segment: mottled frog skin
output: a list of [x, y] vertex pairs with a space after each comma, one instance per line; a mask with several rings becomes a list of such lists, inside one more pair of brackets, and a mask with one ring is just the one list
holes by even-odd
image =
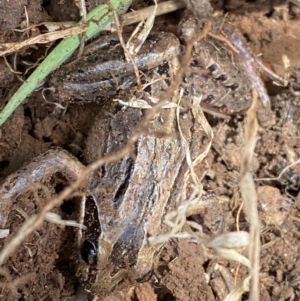
[[[159, 235], [167, 230], [162, 221], [166, 213], [176, 207], [171, 197], [173, 186], [178, 174], [185, 156], [184, 147], [176, 131], [174, 110], [168, 108], [153, 120], [150, 134], [140, 137], [135, 146], [135, 159], [126, 156], [118, 162], [104, 165], [101, 169], [90, 176], [85, 205], [85, 209], [82, 218], [83, 222], [87, 227], [87, 231], [83, 232], [79, 245], [87, 250], [82, 249], [83, 258], [87, 258], [88, 264], [81, 259], [80, 266], [80, 278], [85, 282], [85, 287], [95, 293], [103, 293], [110, 290], [123, 279], [141, 279], [151, 271], [154, 256], [162, 245], [148, 246], [147, 237]], [[124, 111], [118, 111], [113, 118], [99, 118], [96, 122], [87, 141], [87, 147], [85, 155], [87, 163], [93, 162], [95, 158], [106, 153], [113, 153], [123, 148], [126, 142], [138, 125], [141, 117], [141, 112], [136, 109], [129, 108]], [[165, 137], [158, 138], [154, 134], [158, 128], [159, 133], [165, 132]], [[99, 148], [99, 141], [106, 141]], [[90, 214], [90, 208], [98, 212]]]
[[[110, 291], [123, 279], [141, 279], [151, 272], [154, 257], [162, 245], [148, 246], [147, 238], [168, 231], [163, 222], [164, 214], [177, 207], [171, 193], [184, 162], [185, 151], [177, 129], [174, 109], [164, 109], [152, 120], [148, 135], [139, 138], [134, 149], [134, 159], [129, 155], [117, 162], [105, 165], [90, 176], [85, 199], [82, 206], [81, 222], [87, 226], [87, 230], [79, 233], [79, 243], [81, 250], [78, 273], [86, 289], [96, 294]], [[181, 86], [184, 90], [184, 98], [196, 97], [201, 99], [201, 106], [227, 114], [243, 113], [249, 106], [251, 101], [251, 85], [228, 47], [222, 42], [208, 36], [203, 41], [195, 43], [189, 68], [184, 77]], [[96, 46], [89, 46], [88, 53], [81, 59], [63, 67], [52, 76], [51, 82], [56, 88], [62, 99], [77, 102], [111, 98], [113, 96], [132, 94], [136, 81], [132, 64], [125, 61], [121, 47], [111, 35], [95, 53], [90, 49]], [[173, 76], [170, 62], [181, 57], [184, 48], [177, 37], [169, 33], [153, 33], [149, 38], [135, 59], [136, 66], [143, 72], [142, 80], [147, 83], [161, 80], [145, 89], [145, 95], [158, 98], [165, 92]], [[106, 154], [117, 152], [125, 146], [127, 140], [138, 127], [144, 112], [138, 109], [128, 108], [121, 110], [117, 105], [107, 114], [102, 114], [97, 119], [87, 140], [85, 159], [87, 164], [94, 162], [97, 158]], [[180, 22], [180, 37], [185, 44], [201, 31], [203, 22], [193, 17]], [[190, 139], [189, 129], [192, 125], [191, 117], [185, 131]], [[220, 32], [220, 26], [215, 23], [214, 32]]]
[[[98, 40], [88, 46], [82, 58], [62, 67], [51, 76], [50, 82], [56, 89], [61, 100], [65, 100], [73, 102], [89, 102], [98, 100], [109, 99], [127, 90], [136, 84], [136, 79], [132, 62], [127, 62], [124, 56], [124, 51], [119, 42], [118, 36], [114, 34], [113, 35], [105, 36], [100, 41], [101, 43], [97, 46]], [[138, 69], [142, 72], [146, 72], [170, 60], [180, 53], [179, 40], [173, 34], [162, 32], [151, 34], [141, 48], [138, 55], [135, 57], [134, 61]], [[123, 38], [128, 38], [128, 35]]]
[[[87, 47], [83, 57], [61, 68], [52, 75], [50, 82], [56, 89], [60, 99], [75, 102], [85, 102], [109, 100], [114, 97], [120, 98], [125, 100], [129, 98], [130, 90], [134, 88], [136, 80], [132, 63], [125, 60], [123, 50], [118, 41], [117, 35], [109, 35], [100, 39], [100, 44], [96, 41]], [[182, 86], [187, 97], [194, 96], [201, 98], [201, 106], [226, 114], [244, 113], [251, 104], [251, 83], [245, 74], [233, 52], [225, 43], [208, 36], [194, 45], [190, 66], [183, 79]], [[147, 72], [155, 67], [164, 65], [176, 56], [181, 57], [185, 50], [184, 46], [180, 46], [179, 39], [172, 34], [165, 32], [151, 34], [134, 60], [142, 75], [143, 82], [148, 81]], [[203, 21], [191, 16], [179, 23], [179, 36], [185, 44], [202, 31]], [[225, 37], [233, 31], [229, 24], [224, 24], [212, 18], [209, 21], [213, 23], [212, 31]], [[125, 39], [129, 37], [125, 34]]]
[[[178, 206], [174, 196], [182, 183], [182, 179], [178, 175], [183, 175], [187, 167], [184, 163], [185, 155], [185, 147], [179, 135], [175, 115], [175, 109], [162, 109], [151, 121], [147, 131], [137, 141], [131, 154], [116, 162], [106, 164], [90, 175], [81, 208], [80, 220], [88, 229], [79, 232], [78, 237], [81, 256], [78, 260], [78, 274], [86, 289], [91, 291], [94, 295], [112, 290], [124, 278], [136, 280], [141, 279], [151, 272], [154, 257], [162, 245], [149, 246], [147, 237], [159, 235], [169, 230], [163, 223], [165, 215]], [[180, 87], [184, 89], [184, 97], [188, 100], [193, 97], [201, 98], [201, 106], [227, 114], [243, 113], [251, 104], [251, 84], [240, 67], [231, 50], [222, 42], [209, 36], [194, 45], [190, 66], [184, 76]], [[136, 79], [132, 64], [126, 61], [116, 35], [103, 37], [100, 47], [95, 50], [96, 42], [88, 46], [82, 58], [62, 67], [51, 76], [49, 84], [56, 88], [57, 94], [61, 100], [75, 102], [86, 102], [130, 95], [135, 87]], [[101, 111], [88, 136], [84, 154], [85, 164], [90, 164], [98, 158], [121, 150], [134, 132], [138, 129], [145, 110], [130, 108], [123, 110], [117, 105], [112, 105], [108, 113]], [[169, 63], [180, 58], [185, 50], [176, 36], [170, 33], [160, 32], [151, 34], [134, 60], [137, 67], [143, 73], [142, 78], [143, 83], [154, 82], [144, 90], [144, 96], [160, 98], [161, 94], [165, 93], [175, 72]], [[53, 164], [52, 174], [58, 171], [73, 175], [65, 166], [72, 164], [77, 168], [76, 178], [81, 174], [83, 167], [72, 157], [59, 150], [39, 159], [46, 171]], [[180, 22], [179, 36], [184, 45], [202, 30], [203, 22], [193, 16]], [[182, 127], [188, 142], [193, 141], [191, 137], [192, 117], [188, 111], [186, 120]], [[232, 29], [210, 18], [213, 23], [213, 32], [220, 34]], [[35, 175], [40, 162], [35, 162], [29, 170]], [[20, 177], [16, 174], [12, 179], [16, 182]], [[64, 165], [59, 163], [67, 161]], [[57, 157], [61, 159], [51, 160]]]
[[[199, 42], [195, 43], [189, 70], [185, 75], [183, 86], [185, 88], [186, 94], [196, 96], [202, 98], [201, 106], [220, 112], [227, 114], [243, 113], [250, 107], [252, 97], [251, 94], [252, 85], [240, 65], [239, 61], [236, 59], [232, 50], [222, 42], [214, 38], [208, 36]], [[180, 23], [180, 32], [183, 39], [186, 43], [200, 33], [203, 26], [203, 22], [194, 17], [190, 17]], [[213, 23], [212, 32], [225, 36], [223, 31], [224, 24], [220, 25], [220, 21], [213, 19], [209, 20]], [[226, 30], [232, 31], [233, 29], [226, 25]]]

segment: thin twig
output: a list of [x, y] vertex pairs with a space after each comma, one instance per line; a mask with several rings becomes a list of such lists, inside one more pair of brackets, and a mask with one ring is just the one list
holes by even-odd
[[113, 10], [114, 14], [114, 18], [115, 20], [117, 33], [120, 41], [120, 43], [124, 51], [125, 55], [125, 57], [129, 59], [131, 62], [133, 66], [135, 75], [136, 77], [138, 89], [140, 89], [141, 85], [141, 79], [140, 81], [139, 71], [134, 61], [134, 59], [130, 52], [127, 48], [122, 35], [122, 27], [120, 23], [118, 15], [115, 10]]
[[245, 126], [245, 144], [242, 155], [240, 175], [241, 173], [240, 189], [244, 203], [245, 212], [249, 220], [250, 226], [250, 240], [248, 252], [251, 265], [251, 278], [250, 301], [259, 301], [259, 273], [260, 265], [259, 267], [260, 255], [260, 224], [257, 206], [257, 195], [251, 170], [251, 163], [254, 155], [254, 151], [257, 139], [258, 123], [256, 115], [257, 105], [257, 93], [255, 89], [253, 89], [253, 99], [252, 104], [247, 113], [247, 118]]
[[[84, 24], [85, 22], [86, 24], [87, 16], [87, 12], [86, 7], [85, 0], [79, 0], [79, 4], [78, 5], [80, 13], [80, 15], [82, 18], [81, 22]], [[81, 36], [81, 40], [77, 56], [78, 58], [81, 57], [82, 54], [84, 50], [84, 46], [86, 41], [86, 37], [83, 33]]]
[[218, 34], [215, 34], [211, 32], [209, 32], [208, 35], [215, 39], [225, 43], [233, 52], [238, 53], [240, 52], [230, 41], [223, 36]]

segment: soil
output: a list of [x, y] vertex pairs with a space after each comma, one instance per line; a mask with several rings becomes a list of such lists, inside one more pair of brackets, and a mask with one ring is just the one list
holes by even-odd
[[[272, 181], [256, 181], [260, 219], [262, 224], [261, 234], [260, 273], [260, 300], [300, 300], [300, 253], [300, 194], [300, 167], [296, 164], [279, 179]], [[80, 281], [76, 275], [75, 259], [78, 255], [73, 227], [61, 226], [45, 221], [41, 227], [33, 233], [13, 252], [0, 270], [1, 300], [87, 300], [87, 294], [80, 287]], [[222, 300], [248, 274], [247, 269], [232, 261], [209, 258], [200, 245], [187, 240], [173, 239], [166, 244], [155, 261], [153, 273], [149, 281], [138, 283], [124, 281], [111, 293], [100, 300]], [[23, 103], [0, 129], [0, 176], [3, 180], [37, 155], [52, 147], [63, 147], [81, 159], [85, 141], [95, 118], [103, 108], [102, 104], [92, 103], [81, 105], [69, 104], [65, 110], [45, 101], [38, 90]], [[300, 32], [299, 27], [300, 7], [290, 1], [271, 0], [259, 1], [230, 0], [226, 1], [211, 1], [220, 17], [226, 13], [231, 22], [243, 33], [254, 55], [259, 55], [264, 64], [281, 76], [286, 76], [286, 70], [282, 57], [287, 56], [293, 69], [300, 68]], [[196, 217], [210, 236], [224, 232], [236, 230], [235, 220], [242, 201], [239, 191], [239, 174], [244, 136], [244, 115], [235, 115], [225, 120], [207, 116], [215, 135], [212, 148], [198, 171], [200, 175], [206, 169], [206, 175], [203, 180], [204, 191], [213, 196], [210, 202], [204, 204], [205, 210]], [[255, 178], [276, 178], [285, 167], [299, 160], [300, 154], [299, 103], [297, 95], [286, 88], [275, 84], [266, 76], [262, 75], [272, 101], [271, 110], [260, 107], [257, 114], [259, 122], [259, 138], [257, 142], [252, 168]], [[26, 23], [24, 6], [31, 26], [47, 21], [74, 20], [80, 19], [73, 1], [29, 1], [11, 0], [0, 4], [0, 42], [14, 42], [23, 40], [42, 32], [42, 27], [35, 27], [26, 33], [14, 32], [16, 28], [24, 28]], [[42, 184], [48, 189], [40, 189], [35, 196], [31, 191], [19, 196], [4, 228], [10, 228], [10, 234], [0, 241], [1, 249], [10, 242], [25, 221], [43, 207], [47, 201], [69, 185], [61, 175], [56, 175]], [[5, 61], [0, 59], [1, 108], [19, 84], [20, 75], [13, 76]], [[79, 200], [72, 198], [54, 211], [66, 220], [76, 220]], [[17, 54], [21, 72], [25, 70], [21, 60], [33, 62], [46, 50], [43, 46], [23, 49]], [[240, 214], [240, 228], [247, 231], [249, 226], [245, 214]], [[89, 1], [88, 8], [94, 7], [93, 1]], [[8, 62], [13, 62], [13, 56], [8, 56]], [[243, 300], [248, 299], [245, 293]]]

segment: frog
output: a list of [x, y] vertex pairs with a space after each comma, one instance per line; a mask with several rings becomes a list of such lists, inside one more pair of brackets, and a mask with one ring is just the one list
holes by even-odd
[[[182, 174], [187, 167], [185, 160], [185, 146], [180, 138], [175, 120], [175, 109], [163, 109], [151, 120], [147, 133], [143, 133], [135, 143], [132, 153], [117, 162], [106, 164], [89, 176], [78, 220], [88, 229], [78, 231], [78, 275], [85, 289], [93, 295], [102, 294], [113, 290], [122, 280], [141, 281], [151, 274], [154, 259], [163, 245], [149, 245], [148, 238], [167, 232], [168, 228], [163, 222], [165, 215], [178, 206], [174, 189], [180, 189], [183, 180], [177, 175]], [[113, 36], [108, 36], [102, 44], [102, 50], [93, 55], [93, 46], [89, 46], [82, 58], [62, 67], [51, 76], [49, 83], [55, 87], [61, 100], [79, 103], [97, 101], [123, 95], [125, 91], [135, 90], [136, 78], [132, 65], [120, 57], [123, 50]], [[200, 104], [230, 114], [240, 113], [250, 105], [246, 78], [243, 86], [237, 86], [243, 73], [238, 69], [237, 74], [229, 68], [225, 70], [223, 62], [209, 53], [215, 42], [209, 37], [195, 44], [191, 65], [184, 76], [181, 88], [185, 91], [183, 96], [187, 101], [191, 96], [203, 99]], [[146, 110], [138, 108], [122, 108], [116, 104], [111, 106], [108, 114], [101, 114], [97, 117], [86, 142], [86, 148], [84, 152], [85, 164], [90, 164], [98, 158], [122, 149], [131, 135], [138, 129]], [[168, 63], [181, 57], [184, 47], [176, 36], [170, 33], [152, 33], [138, 56], [134, 58], [136, 65], [144, 74], [143, 81], [149, 80], [154, 83], [145, 89], [144, 95], [160, 97], [166, 91], [174, 73]], [[65, 152], [58, 148], [42, 157], [45, 170], [50, 169], [47, 162], [51, 162], [55, 170], [63, 174], [72, 172], [53, 158], [65, 158]], [[29, 170], [32, 176], [37, 174], [39, 157], [34, 164], [11, 176], [0, 188], [4, 195], [11, 183], [23, 183], [21, 179], [27, 178]], [[192, 117], [188, 112], [184, 125], [187, 143], [194, 141], [190, 130], [193, 126]], [[195, 30], [201, 29], [203, 22], [196, 18], [192, 23]], [[77, 166], [76, 159], [71, 156], [66, 156], [71, 165]], [[187, 43], [192, 36], [186, 35], [181, 39]], [[233, 100], [229, 103], [234, 105], [231, 109], [226, 104], [228, 99]], [[227, 61], [227, 51], [222, 60]], [[245, 102], [234, 102], [236, 98]], [[184, 36], [184, 24], [181, 31]], [[66, 178], [74, 178], [73, 174]], [[195, 71], [196, 66], [201, 72]]]
[[[136, 85], [136, 76], [132, 62], [125, 60], [124, 51], [119, 42], [119, 38], [116, 34], [101, 36], [101, 44], [96, 40], [86, 48], [82, 58], [64, 66], [52, 74], [49, 84], [55, 88], [59, 98], [63, 101], [81, 103], [95, 101], [102, 102], [112, 98], [125, 98], [129, 90]], [[252, 84], [233, 51], [220, 40], [208, 36], [194, 44], [190, 65], [182, 80], [181, 86], [184, 90], [185, 98], [194, 97], [201, 98], [201, 106], [206, 109], [223, 113], [227, 115], [244, 114], [252, 102]], [[156, 66], [160, 65], [165, 68], [174, 56], [181, 59], [185, 51], [185, 45], [193, 38], [200, 33], [205, 21], [193, 16], [188, 16], [179, 23], [177, 36], [168, 32], [158, 32], [151, 33], [138, 54], [134, 59], [137, 68], [142, 72], [142, 82], [146, 82], [144, 74]], [[213, 25], [212, 32], [221, 33], [223, 25], [218, 19], [211, 17], [210, 21]], [[230, 32], [232, 29], [228, 24], [225, 29]], [[124, 34], [124, 41], [128, 39], [130, 35]]]
[[[160, 110], [151, 120], [150, 124], [133, 146], [132, 153], [115, 162], [106, 164], [91, 174], [88, 178], [79, 216], [79, 223], [88, 229], [84, 230], [78, 229], [78, 277], [85, 290], [89, 291], [91, 295], [104, 294], [112, 290], [124, 279], [136, 280], [141, 279], [151, 272], [154, 258], [163, 244], [149, 246], [147, 237], [158, 235], [166, 231], [163, 220], [166, 213], [175, 208], [175, 203], [172, 199], [172, 188], [177, 178], [185, 157], [185, 148], [176, 126], [175, 108]], [[106, 107], [107, 114], [99, 114], [86, 140], [86, 145], [84, 153], [84, 164], [89, 165], [100, 157], [117, 152], [124, 148], [128, 139], [138, 130], [143, 118], [147, 111], [137, 108], [123, 108], [117, 104], [112, 103]], [[71, 181], [80, 177], [84, 168], [78, 160], [60, 148], [49, 151], [35, 159], [23, 169], [8, 177], [0, 188], [4, 202], [2, 207], [7, 206], [0, 212], [9, 212], [9, 206], [13, 203], [12, 198], [25, 191], [34, 183], [41, 181], [57, 172], [62, 174], [65, 178]], [[164, 62], [155, 68], [150, 68], [144, 75], [153, 83], [145, 89], [144, 95], [159, 97], [160, 93], [165, 93], [173, 71]], [[184, 128], [189, 142], [189, 129], [192, 125], [189, 117]], [[179, 53], [179, 42], [171, 37], [176, 42], [174, 48], [178, 47], [174, 53]], [[5, 225], [5, 215], [1, 221]], [[166, 79], [161, 79], [163, 73]]]
[[[81, 252], [81, 258], [78, 273], [84, 287], [93, 294], [104, 294], [109, 292], [123, 280], [134, 281], [144, 281], [151, 273], [154, 259], [163, 244], [149, 245], [148, 238], [154, 237], [167, 231], [168, 227], [164, 223], [164, 216], [171, 210], [176, 209], [176, 202], [172, 196], [173, 188], [184, 165], [185, 153], [185, 146], [177, 128], [175, 115], [176, 111], [172, 109], [161, 109], [151, 121], [146, 134], [139, 137], [134, 146], [134, 160], [131, 155], [126, 156], [120, 161], [105, 165], [90, 176], [87, 187], [87, 193], [80, 221], [88, 227], [86, 231], [79, 232], [79, 245]], [[122, 149], [138, 127], [147, 111], [135, 108], [128, 107], [124, 109], [114, 108], [111, 114], [97, 117], [86, 141], [86, 148], [84, 154], [86, 164], [90, 164], [100, 157], [107, 153], [114, 153]], [[146, 75], [151, 84], [144, 93], [149, 97], [157, 98], [168, 89], [169, 79], [173, 77], [175, 62], [169, 64], [164, 63], [153, 69], [148, 70]], [[188, 119], [183, 122], [182, 127], [186, 140], [190, 142], [191, 136], [192, 119], [190, 115]], [[177, 60], [176, 56], [172, 59]]]
[[[129, 156], [124, 157], [121, 161], [106, 165], [92, 174], [89, 179], [86, 198], [82, 206], [81, 221], [88, 229], [79, 233], [79, 246], [81, 255], [78, 264], [78, 274], [85, 288], [93, 294], [104, 294], [110, 291], [125, 279], [143, 281], [152, 270], [153, 260], [163, 244], [149, 245], [148, 238], [167, 232], [169, 228], [164, 225], [163, 221], [166, 214], [178, 206], [170, 193], [174, 186], [181, 186], [175, 182], [179, 180], [178, 175], [187, 169], [182, 141], [179, 137], [178, 130], [175, 121], [175, 109], [163, 109], [151, 123], [148, 135], [140, 137], [135, 146], [135, 161]], [[189, 79], [190, 89], [184, 83], [180, 86], [185, 92], [184, 99], [191, 96], [208, 98], [211, 93], [221, 98], [223, 93], [228, 101], [229, 97], [235, 98], [239, 95], [244, 102], [242, 107], [240, 102], [229, 111], [225, 101], [220, 105], [217, 101], [218, 110], [222, 110], [222, 106], [227, 107], [226, 112], [231, 113], [246, 109], [251, 103], [244, 96], [250, 93], [236, 86], [238, 74], [225, 79], [225, 73], [220, 64], [207, 57], [208, 51], [205, 47], [200, 49], [201, 45], [194, 45], [193, 57], [201, 63], [200, 69], [212, 73], [208, 76], [200, 74], [198, 78], [191, 65], [184, 78]], [[127, 108], [123, 111], [113, 112], [113, 119], [110, 115], [98, 117], [87, 139], [85, 155], [86, 164], [90, 164], [100, 157], [107, 153], [116, 152], [121, 149], [140, 123], [142, 112], [134, 108]], [[175, 63], [167, 64], [165, 57], [171, 62], [171, 56], [175, 61], [180, 54], [179, 40], [171, 34], [164, 33], [162, 38], [154, 39], [158, 41], [163, 41], [163, 46], [154, 45], [158, 49], [164, 49], [166, 43], [173, 47], [168, 46], [168, 53], [160, 57], [164, 58], [156, 68], [147, 67], [143, 69], [149, 82], [154, 82], [145, 91], [146, 95], [151, 90], [148, 98], [158, 97], [166, 91], [175, 72], [172, 68]], [[115, 83], [125, 75], [135, 77], [133, 70], [126, 67], [124, 72], [122, 68], [112, 76]], [[72, 70], [69, 80], [80, 79], [81, 65], [76, 64], [76, 68]], [[130, 95], [135, 94], [135, 89], [131, 83], [126, 89], [113, 90], [114, 96], [123, 91]], [[185, 130], [188, 142], [192, 141], [191, 132], [187, 129], [192, 128], [191, 115]], [[210, 76], [209, 91], [200, 90], [198, 86], [205, 81]], [[92, 97], [100, 98], [104, 96], [101, 90], [93, 90]], [[200, 21], [194, 17], [192, 24], [194, 28], [199, 28]], [[61, 93], [70, 97], [74, 97], [62, 88]], [[157, 132], [164, 133], [163, 137], [156, 137]], [[212, 41], [204, 41], [204, 45], [211, 45]], [[186, 42], [193, 37], [189, 36], [185, 38]], [[94, 74], [90, 81], [96, 81]], [[89, 84], [89, 78], [82, 85]], [[93, 62], [94, 58], [88, 58], [89, 62]], [[104, 82], [112, 79], [104, 77]], [[76, 100], [80, 97], [76, 91]], [[150, 38], [150, 44], [153, 39], [154, 34]], [[139, 68], [143, 65], [138, 63]]]
[[[141, 137], [137, 141], [135, 147], [135, 161], [129, 156], [125, 156], [121, 161], [106, 165], [90, 177], [84, 208], [96, 208], [96, 218], [89, 210], [85, 210], [81, 220], [88, 227], [81, 235], [81, 254], [83, 259], [80, 263], [81, 271], [80, 279], [83, 280], [85, 288], [93, 292], [104, 293], [109, 291], [124, 279], [142, 279], [151, 272], [154, 258], [162, 245], [149, 246], [148, 237], [156, 236], [166, 231], [163, 221], [165, 214], [176, 207], [171, 196], [174, 185], [185, 157], [184, 144], [176, 132], [176, 127], [171, 118], [175, 120], [174, 109], [168, 109], [152, 122], [149, 134]], [[140, 117], [135, 108], [128, 108], [125, 112], [119, 111], [109, 124], [114, 128], [107, 139], [105, 151], [109, 153], [123, 147], [125, 142], [132, 134], [132, 129], [136, 128]], [[97, 156], [101, 151], [97, 146], [93, 135], [100, 136], [107, 134], [101, 117], [101, 123], [95, 123], [87, 142], [87, 151], [85, 155], [88, 163], [93, 162], [95, 153], [90, 150], [97, 150]], [[161, 126], [162, 118], [164, 126], [169, 122], [170, 127], [166, 128], [163, 137], [155, 137], [156, 128]]]

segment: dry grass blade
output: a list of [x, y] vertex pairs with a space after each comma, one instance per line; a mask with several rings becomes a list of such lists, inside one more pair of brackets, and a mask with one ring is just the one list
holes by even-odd
[[257, 106], [257, 93], [255, 89], [253, 91], [253, 99], [252, 104], [247, 113], [247, 118], [245, 126], [245, 144], [242, 155], [240, 188], [244, 204], [245, 212], [249, 220], [250, 226], [249, 258], [251, 263], [251, 275], [252, 279], [251, 283], [250, 298], [251, 301], [259, 301], [259, 265], [260, 243], [260, 225], [257, 206], [257, 196], [253, 178], [251, 172], [251, 164], [257, 139], [258, 125], [256, 114]]
[[116, 25], [117, 31], [118, 36], [126, 58], [126, 60], [131, 62], [133, 66], [135, 75], [136, 77], [137, 85], [139, 88], [141, 84], [140, 80], [139, 71], [134, 61], [134, 57], [132, 53], [130, 51], [125, 44], [122, 34], [122, 28], [120, 24], [118, 16], [116, 12], [114, 12], [114, 17]]
[[153, 27], [157, 10], [157, 4], [155, 0], [155, 5], [153, 11], [146, 20], [147, 21], [141, 21], [135, 29], [130, 38], [127, 42], [126, 45], [126, 50], [127, 48], [130, 54], [130, 55], [135, 56], [139, 51], [141, 47], [144, 43], [150, 32]]
[[[113, 99], [114, 102], [116, 102], [125, 107], [129, 107], [143, 109], [152, 109], [153, 106], [148, 103], [148, 102], [142, 99], [138, 99], [134, 98], [135, 99], [130, 99], [130, 101], [129, 102], [121, 100], [122, 99]], [[161, 108], [164, 109], [177, 108], [178, 106], [178, 105], [172, 102], [166, 101], [166, 104]], [[154, 100], [153, 99], [154, 98], [150, 99], [150, 100]], [[157, 100], [158, 99], [154, 99], [155, 100]]]
[[65, 21], [63, 22], [44, 22], [29, 26], [25, 28], [19, 29], [14, 29], [15, 32], [25, 32], [38, 27], [43, 26], [47, 28], [48, 32], [51, 32], [62, 29], [61, 30], [72, 27], [76, 26], [78, 24], [74, 21]]
[[232, 51], [236, 53], [240, 53], [240, 51], [235, 47], [234, 46], [230, 41], [223, 36], [218, 34], [215, 34], [211, 32], [209, 33], [208, 34], [208, 35], [215, 39], [225, 43]]
[[[133, 24], [138, 22], [147, 18], [152, 14], [154, 7], [155, 6], [149, 6], [149, 7], [133, 12], [128, 13], [122, 16], [120, 16], [120, 19], [122, 26]], [[158, 16], [166, 14], [186, 7], [186, 5], [184, 1], [180, 0], [170, 0], [172, 1], [167, 1], [159, 3], [157, 9], [156, 16]], [[111, 25], [107, 26], [110, 27]]]
[[257, 181], [276, 181], [280, 180], [281, 177], [291, 168], [300, 163], [300, 159], [299, 159], [294, 162], [286, 166], [280, 173], [277, 177], [269, 178], [259, 178], [255, 180]]
[[[180, 124], [179, 113], [179, 107], [178, 105], [177, 112], [177, 119], [178, 127], [180, 132], [181, 138], [185, 146], [186, 150], [186, 160], [189, 167], [189, 171], [188, 169], [184, 176], [184, 181], [187, 185], [190, 175], [192, 178], [194, 183], [198, 188], [200, 192], [202, 190], [202, 186], [199, 179], [194, 170], [194, 167], [204, 159], [210, 149], [213, 137], [212, 131], [209, 125], [208, 128], [211, 130], [205, 133], [209, 135], [209, 141], [208, 145], [203, 153], [202, 153], [193, 161], [190, 153], [189, 146], [181, 130]], [[206, 119], [204, 115], [197, 114], [197, 109], [194, 104], [193, 109], [194, 117], [198, 120], [199, 124], [205, 124], [207, 123]], [[181, 89], [180, 96], [182, 96], [183, 92]], [[184, 191], [186, 188], [186, 184], [183, 188]]]
[[223, 301], [235, 301], [240, 300], [241, 297], [244, 292], [249, 291], [250, 283], [250, 281], [251, 277], [249, 276], [243, 280], [243, 282], [228, 294]]
[[28, 46], [36, 44], [44, 44], [52, 42], [56, 40], [71, 36], [85, 32], [87, 28], [87, 24], [82, 24], [82, 25], [59, 31], [51, 32], [33, 37], [33, 38], [28, 39], [21, 42], [15, 43], [4, 43], [0, 44], [0, 56], [15, 52], [26, 46]]
[[63, 220], [59, 215], [52, 212], [48, 212], [45, 217], [47, 221], [60, 225], [65, 226], [70, 226], [79, 228], [83, 229], [87, 229], [85, 228], [87, 227], [82, 224], [75, 222], [77, 221], [71, 220]]

